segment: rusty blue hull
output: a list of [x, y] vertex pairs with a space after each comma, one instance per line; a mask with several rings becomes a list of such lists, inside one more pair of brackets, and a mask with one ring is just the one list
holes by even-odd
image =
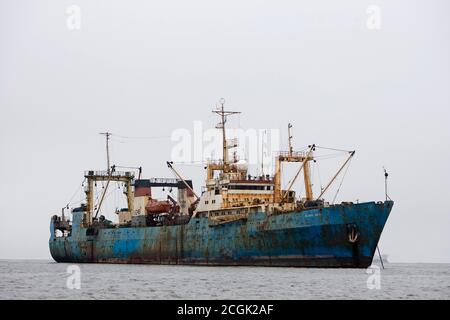
[[88, 229], [81, 227], [82, 213], [73, 213], [72, 231], [69, 237], [55, 237], [53, 222], [51, 224], [50, 252], [56, 262], [87, 263], [130, 263], [196, 265], [234, 265], [318, 267], [342, 267], [365, 268], [370, 265], [378, 242], [393, 205], [393, 201], [354, 204], [343, 204], [315, 209], [271, 215], [267, 215], [263, 212], [249, 214], [248, 219], [221, 224], [215, 224], [206, 217], [193, 218], [185, 225], [150, 227], [135, 227], [99, 229], [97, 235], [86, 235]]

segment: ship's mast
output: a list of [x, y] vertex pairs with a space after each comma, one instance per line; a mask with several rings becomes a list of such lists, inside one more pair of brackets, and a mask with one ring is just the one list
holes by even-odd
[[293, 149], [292, 144], [292, 137], [293, 139], [291, 132], [292, 125], [290, 122], [288, 125], [288, 136], [289, 152], [289, 156], [292, 156]]
[[101, 135], [105, 135], [106, 139], [106, 144], [107, 162], [107, 172], [109, 175], [110, 171], [110, 164], [109, 147], [109, 141], [111, 134], [110, 132], [103, 132], [105, 133], [100, 133]]
[[241, 112], [229, 111], [225, 111], [224, 108], [225, 99], [222, 98], [220, 101], [220, 107], [218, 110], [214, 110], [212, 111], [220, 116], [221, 116], [221, 121], [216, 128], [218, 128], [222, 129], [222, 133], [223, 153], [223, 172], [227, 172], [228, 170], [228, 149], [226, 137], [226, 130], [225, 126], [227, 118], [227, 116], [235, 114], [239, 114]]
[[[307, 200], [311, 200], [313, 199], [313, 195], [310, 178], [310, 170], [309, 161], [307, 161], [302, 163], [302, 167], [300, 168], [303, 168], [304, 175], [305, 195]], [[293, 136], [291, 130], [293, 126], [290, 122], [288, 125], [288, 133], [289, 157], [293, 157], [293, 151], [292, 140]], [[311, 148], [312, 152], [315, 146]], [[297, 178], [298, 172], [294, 180], [293, 181]], [[310, 158], [309, 154], [306, 158]]]
[[261, 147], [261, 176], [264, 176], [264, 157], [265, 153], [264, 146], [265, 140], [267, 137], [267, 130], [264, 130], [263, 133]]
[[[303, 173], [304, 173], [304, 177], [305, 193], [306, 200], [313, 200], [313, 193], [311, 184], [310, 173], [310, 168], [309, 161], [307, 161], [304, 166]], [[314, 147], [313, 150], [315, 150]]]
[[[304, 174], [305, 196], [306, 200], [313, 200], [313, 195], [311, 183], [310, 178], [310, 174], [309, 161], [314, 160], [313, 154], [311, 152], [315, 150], [315, 144], [309, 146], [310, 150], [306, 153], [294, 152], [293, 149], [292, 139], [293, 137], [291, 130], [293, 126], [289, 122], [288, 127], [288, 144], [289, 150], [286, 152], [281, 152], [279, 156], [277, 156], [275, 165], [274, 186], [274, 203], [283, 202], [288, 195], [295, 181], [302, 170]], [[291, 182], [287, 190], [281, 191], [281, 166], [282, 162], [302, 162], [301, 166], [298, 170], [294, 178]]]

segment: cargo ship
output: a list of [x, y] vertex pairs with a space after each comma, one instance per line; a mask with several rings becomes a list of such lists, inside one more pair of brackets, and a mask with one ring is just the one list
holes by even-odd
[[[191, 180], [184, 179], [173, 163], [168, 160], [167, 165], [176, 178], [141, 178], [141, 167], [138, 171], [118, 171], [118, 166], [108, 164], [107, 169], [103, 171], [86, 170], [84, 188], [85, 200], [78, 206], [51, 217], [49, 247], [53, 259], [58, 262], [85, 263], [119, 263], [222, 266], [338, 267], [345, 268], [365, 268], [371, 265], [380, 236], [393, 206], [393, 201], [389, 199], [362, 203], [344, 202], [337, 204], [327, 202], [323, 197], [356, 152], [349, 150], [344, 163], [317, 196], [312, 193], [310, 163], [315, 160], [315, 150], [320, 147], [313, 144], [303, 151], [294, 151], [289, 124], [289, 151], [279, 151], [275, 156], [275, 169], [272, 175], [250, 176], [247, 162], [229, 156], [230, 145], [226, 132], [227, 118], [237, 112], [225, 111], [223, 100], [215, 112], [219, 117], [220, 121], [217, 127], [222, 132], [222, 159], [206, 162], [206, 181], [201, 193], [197, 196]], [[107, 189], [112, 182], [123, 183], [127, 206], [117, 211], [118, 221], [114, 222], [99, 214]], [[286, 188], [281, 188], [281, 167], [283, 163], [297, 163], [298, 169]], [[176, 188], [177, 196], [161, 200], [156, 199], [151, 195], [154, 188]], [[300, 198], [292, 188], [299, 175], [304, 182], [304, 194]], [[105, 183], [100, 199], [95, 199], [94, 190], [98, 182]]]

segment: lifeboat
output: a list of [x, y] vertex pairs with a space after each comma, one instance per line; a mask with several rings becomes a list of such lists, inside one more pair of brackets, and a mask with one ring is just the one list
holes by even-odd
[[149, 201], [145, 208], [147, 214], [157, 214], [162, 213], [169, 212], [172, 206], [172, 204], [168, 201], [162, 201], [152, 200], [150, 201]]

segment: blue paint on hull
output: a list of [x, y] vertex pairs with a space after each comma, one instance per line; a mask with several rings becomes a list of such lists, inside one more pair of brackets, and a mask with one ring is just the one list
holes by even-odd
[[[207, 218], [192, 218], [187, 224], [172, 226], [99, 229], [97, 236], [86, 236], [86, 229], [80, 226], [82, 213], [73, 213], [72, 234], [68, 237], [54, 237], [54, 226], [51, 222], [51, 237], [49, 243], [51, 255], [56, 262], [178, 264], [215, 265], [250, 265], [316, 267], [368, 267], [371, 263], [378, 241], [393, 205], [392, 201], [339, 205], [317, 209], [271, 215], [261, 212], [249, 214], [248, 219], [216, 225]], [[353, 243], [349, 241], [349, 226], [356, 226], [359, 236], [357, 241]]]

